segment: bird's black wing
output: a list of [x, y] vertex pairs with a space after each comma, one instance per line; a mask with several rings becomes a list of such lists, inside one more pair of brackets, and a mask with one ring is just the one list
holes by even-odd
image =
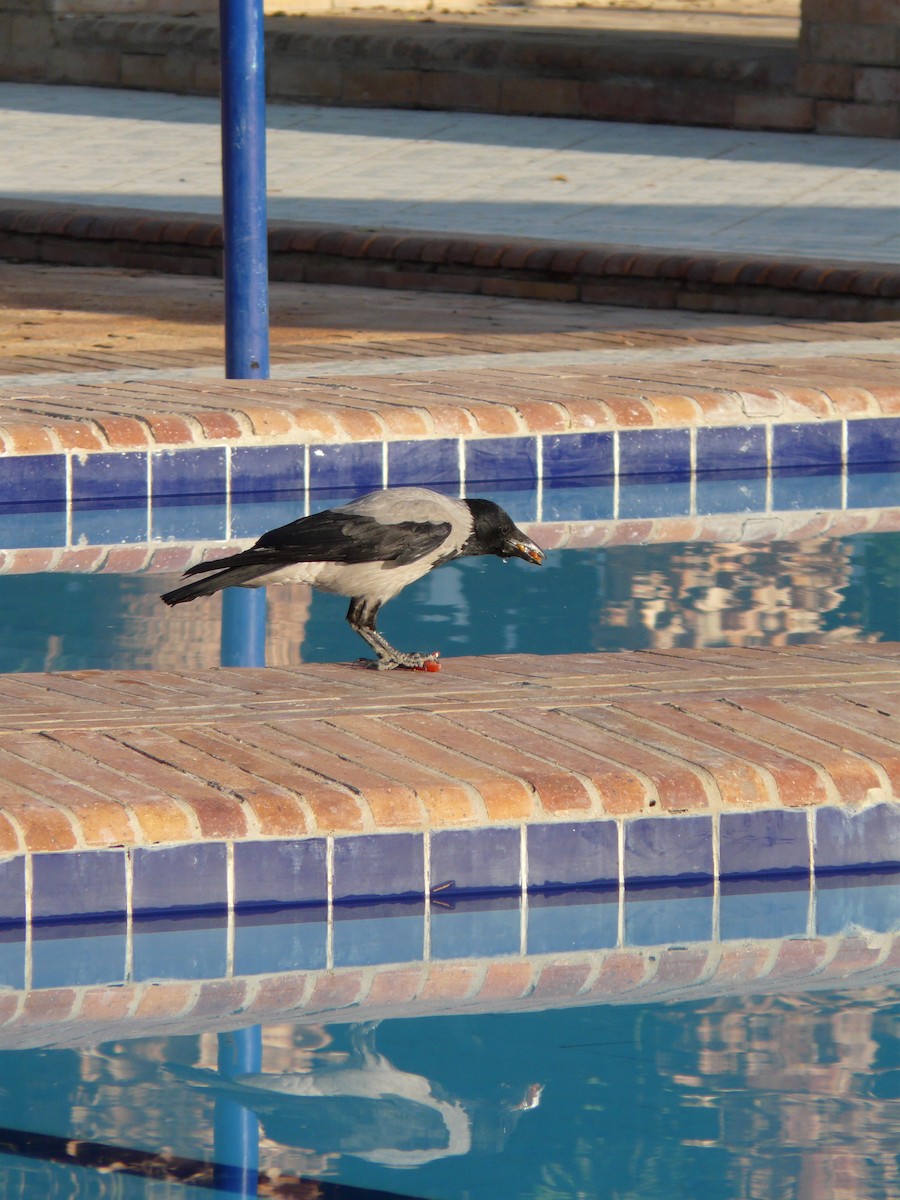
[[450, 522], [430, 522], [404, 521], [387, 524], [365, 515], [331, 510], [327, 510], [294, 521], [266, 533], [249, 549], [232, 557], [197, 564], [184, 573], [191, 574], [234, 566], [257, 566], [271, 569], [303, 562], [327, 562], [347, 564], [385, 561], [386, 566], [400, 566], [414, 562], [436, 549], [444, 542], [451, 530]]
[[327, 561], [341, 563], [358, 563], [383, 561], [399, 565], [413, 562], [440, 546], [450, 532], [450, 522], [419, 522], [410, 520], [393, 523], [383, 523], [369, 516], [335, 510], [328, 510], [295, 521], [264, 534], [253, 549], [274, 549], [289, 555], [293, 561], [304, 562]]

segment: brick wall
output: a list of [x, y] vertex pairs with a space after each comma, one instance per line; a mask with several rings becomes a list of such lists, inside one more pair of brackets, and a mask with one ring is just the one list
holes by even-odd
[[[634, 34], [585, 38], [584, 31], [556, 28], [535, 44], [527, 29], [468, 28], [413, 22], [335, 23], [312, 17], [302, 21], [274, 17], [267, 22], [267, 85], [271, 98], [302, 103], [367, 105], [569, 116], [884, 137], [900, 137], [900, 0], [802, 0], [802, 26], [798, 50], [789, 43], [765, 45], [757, 39], [717, 44], [716, 51], [675, 38], [666, 44]], [[98, 85], [212, 95], [218, 93], [218, 0], [0, 0], [0, 79]]]
[[821, 133], [882, 137], [900, 137], [900, 0], [803, 0], [797, 92], [814, 100], [814, 128]]

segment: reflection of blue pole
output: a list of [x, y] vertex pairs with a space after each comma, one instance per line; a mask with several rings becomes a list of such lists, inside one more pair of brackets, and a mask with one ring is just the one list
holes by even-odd
[[[220, 0], [221, 82], [226, 378], [269, 378], [268, 265], [267, 255], [265, 78], [263, 0]], [[226, 590], [223, 597], [222, 666], [265, 666], [265, 591]]]
[[[216, 1098], [214, 1122], [215, 1155], [214, 1184], [217, 1189], [230, 1192], [238, 1196], [255, 1198], [258, 1194], [258, 1150], [259, 1134], [258, 1121], [254, 1113], [234, 1101], [220, 1096]], [[223, 1079], [232, 1079], [243, 1074], [258, 1073], [261, 1068], [261, 1026], [255, 1026], [248, 1029], [218, 1035], [218, 1072]]]
[[236, 667], [265, 666], [266, 618], [266, 589], [228, 588], [223, 591], [221, 637], [221, 665], [225, 667]]

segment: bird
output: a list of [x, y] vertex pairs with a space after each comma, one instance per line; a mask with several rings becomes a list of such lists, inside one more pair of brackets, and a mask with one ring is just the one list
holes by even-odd
[[372, 492], [341, 506], [305, 516], [263, 534], [251, 548], [230, 556], [194, 564], [183, 576], [205, 575], [160, 596], [169, 607], [233, 586], [256, 587], [272, 584], [303, 582], [327, 592], [351, 597], [346, 620], [376, 654], [375, 660], [361, 660], [379, 671], [400, 668], [439, 671], [438, 654], [408, 653], [395, 649], [375, 627], [380, 606], [434, 568], [464, 556], [495, 555], [504, 559], [515, 557], [540, 566], [545, 552], [521, 530], [501, 507], [489, 499], [457, 499], [423, 487], [396, 487]]

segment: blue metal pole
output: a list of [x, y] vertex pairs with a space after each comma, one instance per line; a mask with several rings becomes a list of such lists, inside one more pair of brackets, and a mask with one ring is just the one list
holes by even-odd
[[226, 369], [226, 378], [269, 378], [268, 279], [266, 187], [266, 135], [263, 0], [220, 0], [221, 80]]
[[[263, 0], [220, 0], [221, 86], [226, 377], [236, 379], [269, 378], [269, 319], [266, 188], [266, 132]], [[226, 589], [223, 596], [222, 665], [265, 666], [265, 590]]]
[[[214, 1184], [217, 1189], [230, 1192], [241, 1197], [254, 1198], [258, 1195], [259, 1131], [258, 1120], [253, 1112], [233, 1100], [220, 1096], [215, 1101], [214, 1128]], [[233, 1079], [241, 1075], [258, 1073], [261, 1069], [261, 1026], [254, 1026], [248, 1029], [218, 1035], [218, 1072], [223, 1079]]]

